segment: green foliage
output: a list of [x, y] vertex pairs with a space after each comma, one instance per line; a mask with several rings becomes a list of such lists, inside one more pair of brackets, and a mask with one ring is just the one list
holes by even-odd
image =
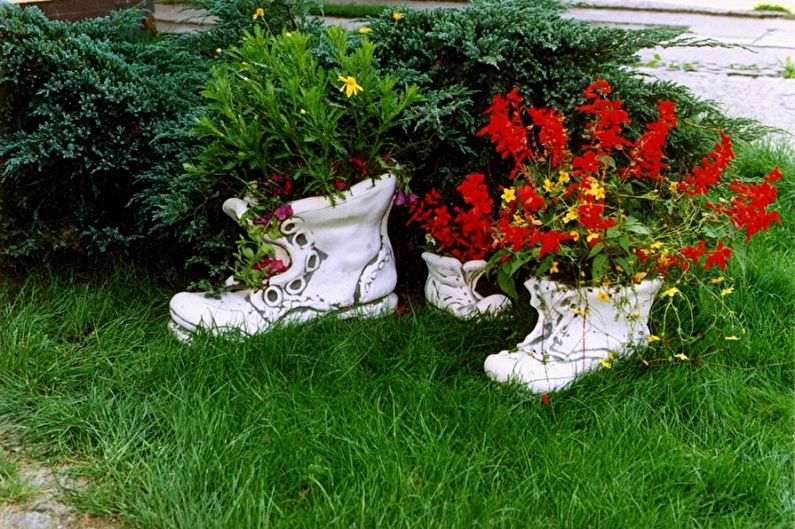
[[782, 77], [786, 79], [795, 79], [795, 64], [790, 56], [786, 56], [784, 60], [779, 61], [779, 65], [782, 67]]
[[[322, 65], [312, 54], [309, 35], [297, 32], [270, 37], [256, 27], [253, 33], [245, 32], [240, 46], [229, 53], [229, 59], [213, 68], [210, 81], [202, 94], [209, 100], [204, 114], [197, 120], [197, 134], [207, 145], [197, 163], [189, 166], [189, 175], [214, 184], [235, 185], [259, 199], [265, 199], [268, 193], [259, 192], [273, 174], [284, 175], [294, 181], [294, 198], [316, 195], [331, 196], [339, 192], [334, 181], [352, 185], [367, 175], [378, 174], [385, 156], [393, 156], [396, 146], [389, 132], [401, 122], [405, 109], [417, 99], [416, 87], [410, 86], [399, 92], [395, 89], [396, 81], [388, 76], [381, 76], [373, 63], [373, 45], [367, 38], [349, 52], [348, 34], [339, 28], [331, 28], [323, 35], [334, 64]], [[364, 162], [364, 170], [349, 163], [350, 158]]]
[[395, 79], [378, 71], [373, 59], [374, 45], [366, 38], [352, 42], [349, 33], [338, 27], [329, 28], [317, 40], [302, 32], [287, 32], [273, 36], [257, 25], [252, 32], [244, 31], [241, 44], [228, 52], [227, 59], [214, 67], [203, 95], [209, 100], [196, 126], [197, 135], [206, 145], [196, 163], [186, 165], [188, 177], [200, 180], [207, 189], [233, 189], [235, 196], [248, 196], [252, 205], [240, 221], [250, 237], [242, 241], [235, 268], [237, 277], [253, 287], [261, 286], [269, 271], [254, 275], [251, 267], [261, 267], [263, 259], [274, 251], [261, 237], [279, 226], [274, 210], [290, 201], [310, 196], [337, 197], [342, 190], [366, 178], [396, 170], [392, 159], [397, 153], [392, 131], [404, 121], [407, 108], [419, 99], [415, 86], [409, 86], [397, 91]]
[[219, 200], [212, 200], [195, 181], [179, 178], [183, 164], [195, 157], [200, 144], [190, 130], [203, 102], [199, 93], [217, 56], [214, 49], [236, 43], [240, 35], [230, 28], [257, 25], [298, 27], [304, 22], [300, 3], [276, 2], [269, 4], [267, 16], [254, 22], [244, 2], [207, 2], [212, 14], [220, 18], [216, 29], [197, 35], [159, 37], [143, 32], [140, 15], [133, 11], [116, 13], [109, 18], [73, 23], [49, 21], [35, 8], [22, 10], [11, 4], [0, 5], [0, 256], [39, 261], [58, 255], [91, 255], [119, 252], [150, 257], [169, 257], [182, 261], [191, 254], [205, 266], [211, 264], [210, 256], [228, 246]]
[[[404, 161], [416, 167], [414, 184], [422, 191], [432, 186], [449, 188], [469, 172], [497, 169], [502, 163], [485, 139], [476, 138], [475, 133], [486, 121], [483, 111], [496, 93], [505, 93], [518, 86], [526, 100], [537, 106], [553, 106], [569, 116], [577, 105], [584, 103], [582, 92], [594, 79], [604, 78], [614, 87], [617, 97], [632, 103], [633, 137], [639, 135], [642, 125], [656, 118], [656, 104], [659, 99], [675, 100], [681, 119], [709, 129], [723, 128], [736, 133], [747, 126], [748, 122], [728, 121], [713, 104], [697, 99], [684, 87], [664, 82], [652, 82], [639, 78], [632, 68], [638, 61], [637, 53], [640, 49], [684, 43], [679, 30], [657, 29], [639, 31], [600, 27], [561, 17], [564, 7], [552, 0], [539, 2], [475, 0], [462, 9], [441, 9], [425, 11], [406, 11], [403, 19], [395, 20], [389, 11], [370, 21], [371, 37], [380, 44], [378, 51], [382, 66], [403, 81], [418, 84], [426, 100], [405, 132], [405, 139], [414, 145], [413, 155]], [[671, 152], [679, 153], [675, 162], [685, 169], [711, 147], [712, 137], [704, 129], [692, 127], [675, 131], [670, 141]], [[582, 123], [566, 123], [574, 130], [580, 130]]]
[[15, 6], [0, 5], [0, 82], [3, 92], [0, 143], [0, 253], [12, 256], [39, 257], [60, 251], [94, 253], [132, 246], [144, 236], [143, 223], [127, 205], [136, 188], [134, 176], [148, 169], [155, 156], [155, 132], [162, 121], [191, 110], [197, 99], [190, 97], [190, 86], [197, 86], [202, 76], [201, 60], [181, 47], [178, 38], [153, 39], [142, 33], [139, 14], [134, 11], [119, 13], [112, 17], [73, 24], [47, 20], [38, 9], [21, 10]]
[[779, 12], [792, 15], [792, 11], [786, 7], [776, 4], [761, 3], [754, 6], [754, 11], [770, 11]]

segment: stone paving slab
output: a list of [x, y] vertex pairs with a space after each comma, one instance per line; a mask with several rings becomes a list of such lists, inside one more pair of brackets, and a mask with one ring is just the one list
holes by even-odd
[[702, 97], [718, 102], [727, 115], [738, 117], [746, 117], [754, 119], [769, 126], [781, 129], [782, 133], [774, 135], [774, 141], [783, 141], [795, 146], [795, 80], [767, 77], [752, 77], [727, 73], [669, 71], [664, 69], [641, 68], [640, 72], [662, 80], [672, 81], [685, 85]]

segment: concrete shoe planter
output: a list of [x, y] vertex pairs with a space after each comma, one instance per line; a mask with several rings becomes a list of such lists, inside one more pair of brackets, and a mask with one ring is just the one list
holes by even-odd
[[428, 303], [461, 319], [471, 319], [486, 315], [494, 315], [503, 311], [511, 306], [511, 302], [506, 296], [497, 294], [484, 297], [475, 290], [478, 279], [484, 274], [487, 262], [483, 260], [474, 260], [463, 263], [455, 257], [442, 256], [429, 252], [425, 252], [421, 255], [428, 268], [428, 276], [424, 290], [426, 299]]
[[[270, 278], [269, 282], [260, 290], [247, 289], [227, 292], [217, 300], [200, 293], [178, 293], [170, 302], [171, 328], [180, 339], [188, 339], [193, 331], [202, 328], [215, 333], [235, 332], [245, 336], [267, 331], [275, 324], [305, 322], [325, 314], [335, 314], [343, 318], [358, 316], [373, 317], [393, 312], [397, 305], [397, 297], [394, 293], [397, 277], [392, 248], [387, 233], [387, 222], [397, 182], [396, 176], [390, 174], [355, 184], [333, 203], [327, 197], [311, 197], [291, 202], [293, 215], [280, 223], [280, 237], [268, 241], [276, 247], [276, 257], [288, 266], [287, 270]], [[238, 198], [225, 201], [223, 210], [238, 220], [246, 210], [249, 203]]]
[[487, 357], [484, 368], [489, 377], [500, 382], [513, 380], [524, 384], [533, 393], [543, 393], [558, 390], [570, 384], [579, 374], [599, 368], [601, 363], [609, 360], [611, 353], [619, 355], [627, 353], [635, 346], [645, 344], [649, 335], [648, 318], [654, 299], [662, 284], [660, 279], [644, 281], [637, 285], [607, 288], [573, 288], [548, 279], [530, 279], [524, 284], [531, 294], [531, 305], [538, 311], [539, 319], [531, 333], [513, 351], [502, 351]]

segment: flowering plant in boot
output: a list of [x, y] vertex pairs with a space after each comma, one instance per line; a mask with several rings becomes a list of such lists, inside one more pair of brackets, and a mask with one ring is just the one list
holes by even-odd
[[239, 46], [224, 52], [228, 59], [212, 68], [210, 80], [202, 94], [209, 100], [203, 114], [197, 121], [197, 133], [208, 142], [196, 163], [186, 167], [189, 177], [204, 179], [220, 193], [245, 196], [249, 207], [238, 219], [247, 234], [240, 239], [235, 268], [236, 278], [252, 288], [262, 287], [271, 275], [281, 272], [286, 266], [264, 240], [264, 235], [276, 236], [280, 223], [292, 215], [290, 202], [312, 196], [330, 197], [333, 202], [354, 184], [389, 172], [398, 173], [393, 157], [397, 149], [392, 133], [401, 123], [407, 108], [420, 98], [415, 86], [399, 88], [397, 79], [380, 73], [373, 59], [374, 46], [366, 37], [352, 36], [340, 28], [329, 28], [319, 37], [297, 32], [270, 35], [259, 25], [250, 32], [245, 32]]
[[547, 277], [572, 286], [604, 286], [634, 283], [660, 276], [669, 280], [692, 279], [704, 271], [725, 269], [736, 244], [780, 221], [777, 212], [770, 209], [777, 192], [774, 183], [782, 175], [776, 167], [760, 182], [749, 182], [723, 177], [734, 156], [730, 138], [721, 132], [714, 149], [703, 158], [701, 164], [683, 175], [670, 172], [664, 147], [668, 132], [677, 125], [673, 101], [658, 102], [659, 118], [645, 126], [644, 134], [633, 140], [626, 137], [622, 128], [630, 122], [621, 102], [610, 98], [611, 86], [600, 79], [583, 91], [588, 102], [576, 109], [587, 116], [582, 147], [574, 153], [563, 116], [554, 109], [525, 107], [517, 89], [505, 95], [497, 95], [488, 109], [489, 121], [478, 133], [491, 139], [497, 150], [512, 166], [502, 189], [501, 202], [494, 226], [494, 257], [498, 282], [508, 294], [516, 295], [513, 279], [518, 272], [524, 277]]

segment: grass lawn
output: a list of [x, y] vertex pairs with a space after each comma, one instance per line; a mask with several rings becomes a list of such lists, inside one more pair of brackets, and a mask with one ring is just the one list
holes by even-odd
[[[737, 166], [748, 175], [777, 159], [787, 175], [780, 188], [780, 208], [784, 224], [753, 241], [744, 260], [734, 263], [728, 274], [737, 291], [726, 299], [748, 333], [739, 342], [707, 341], [685, 353], [701, 362], [678, 362], [647, 368], [633, 358], [579, 380], [571, 389], [551, 395], [549, 406], [519, 388], [492, 384], [481, 371], [484, 356], [516, 343], [533, 324], [528, 310], [500, 320], [464, 324], [422, 306], [388, 319], [361, 322], [324, 319], [313, 324], [281, 329], [236, 344], [206, 337], [189, 346], [177, 343], [167, 331], [169, 289], [157, 286], [142, 273], [122, 269], [101, 280], [80, 280], [40, 271], [23, 278], [0, 278], [0, 413], [7, 435], [29, 449], [26, 457], [68, 465], [92, 484], [70, 499], [79, 509], [113, 516], [133, 528], [379, 527], [678, 528], [688, 527], [791, 528], [793, 519], [793, 333], [795, 329], [794, 242], [795, 166], [791, 153], [745, 148]], [[21, 492], [0, 484], [0, 501], [13, 501]], [[0, 460], [0, 477], [14, 476], [14, 466]], [[698, 311], [714, 314], [721, 309], [704, 301]]]

